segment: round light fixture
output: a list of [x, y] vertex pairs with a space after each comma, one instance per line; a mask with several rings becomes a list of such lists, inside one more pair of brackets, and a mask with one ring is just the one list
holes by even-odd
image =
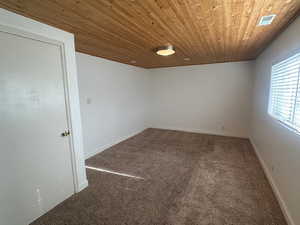
[[169, 56], [174, 54], [175, 52], [175, 50], [173, 46], [171, 45], [167, 45], [169, 46], [164, 46], [160, 47], [155, 50], [157, 52], [155, 53], [161, 56]]

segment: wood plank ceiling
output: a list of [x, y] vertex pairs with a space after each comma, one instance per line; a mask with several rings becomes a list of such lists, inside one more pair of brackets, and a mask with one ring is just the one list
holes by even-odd
[[[248, 60], [255, 59], [266, 46], [292, 21], [299, 15], [300, 5], [299, 0], [41, 0], [0, 0], [0, 7], [70, 32], [75, 33], [76, 50], [80, 52], [146, 68], [151, 68], [200, 64]], [[152, 49], [167, 44], [173, 44], [176, 49], [176, 54], [168, 57], [157, 56]], [[257, 26], [261, 16], [277, 14], [273, 23], [268, 26]]]

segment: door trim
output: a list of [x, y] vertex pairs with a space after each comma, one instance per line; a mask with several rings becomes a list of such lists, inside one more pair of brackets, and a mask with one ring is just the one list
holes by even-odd
[[3, 9], [0, 9], [0, 31], [47, 43], [56, 45], [60, 47], [62, 64], [64, 88], [68, 127], [71, 132], [69, 137], [70, 155], [72, 165], [72, 169], [74, 188], [74, 193], [81, 191], [88, 186], [88, 182], [86, 176], [84, 157], [83, 146], [80, 109], [78, 88], [76, 63], [74, 41], [74, 35], [72, 34], [21, 16]]

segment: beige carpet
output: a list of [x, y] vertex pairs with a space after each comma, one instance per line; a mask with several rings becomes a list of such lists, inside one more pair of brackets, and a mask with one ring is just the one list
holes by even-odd
[[80, 193], [70, 198], [33, 223], [35, 225], [174, 225], [286, 225], [284, 218], [251, 145], [248, 140], [183, 132], [154, 129], [148, 129], [138, 135], [112, 147], [86, 161], [88, 178], [90, 186]]

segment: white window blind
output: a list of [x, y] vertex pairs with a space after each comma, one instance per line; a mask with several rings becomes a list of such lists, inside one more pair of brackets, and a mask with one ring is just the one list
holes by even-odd
[[269, 109], [269, 113], [274, 117], [285, 124], [299, 132], [300, 132], [300, 53], [295, 55], [272, 66], [271, 85], [270, 90]]

